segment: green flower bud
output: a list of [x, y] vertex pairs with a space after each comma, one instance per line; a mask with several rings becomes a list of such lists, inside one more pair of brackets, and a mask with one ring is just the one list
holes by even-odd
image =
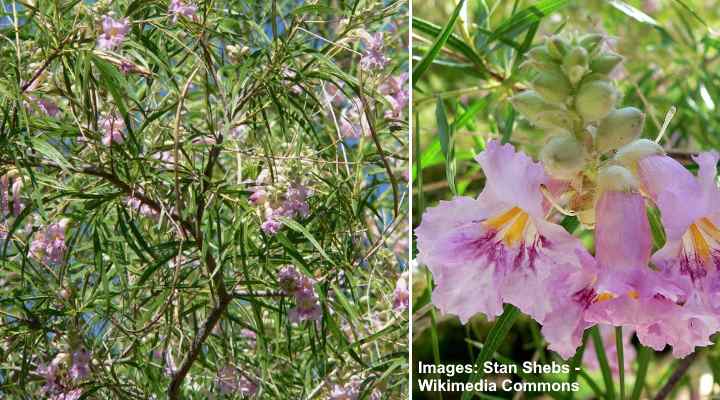
[[611, 112], [605, 118], [601, 120], [595, 134], [595, 139], [596, 149], [602, 153], [619, 148], [637, 139], [641, 133], [644, 125], [645, 116], [643, 112], [636, 108], [632, 107], [625, 107]]
[[538, 93], [532, 90], [528, 90], [511, 97], [509, 100], [516, 110], [532, 123], [536, 120], [538, 114], [547, 110], [549, 106]]
[[579, 40], [579, 44], [589, 52], [591, 53], [598, 49], [600, 44], [603, 42], [604, 38], [603, 34], [589, 34], [582, 36]]
[[596, 121], [606, 116], [614, 107], [618, 97], [618, 94], [613, 85], [606, 81], [599, 80], [585, 83], [581, 86], [575, 98], [575, 108], [584, 120], [586, 122]]
[[551, 131], [568, 132], [572, 132], [573, 130], [575, 120], [570, 112], [562, 109], [549, 109], [538, 114], [537, 115], [535, 121], [532, 121], [537, 127]]
[[608, 74], [618, 65], [623, 61], [623, 57], [617, 54], [613, 53], [604, 53], [593, 58], [590, 62], [590, 69], [594, 72], [604, 74]]
[[547, 39], [546, 45], [551, 56], [558, 61], [562, 60], [564, 56], [568, 51], [569, 45], [566, 40], [557, 35], [556, 35]]
[[648, 139], [639, 139], [637, 140], [618, 149], [618, 150], [614, 157], [615, 160], [628, 168], [634, 169], [637, 161], [651, 155], [661, 155], [665, 154], [664, 149], [657, 143]]
[[588, 70], [588, 52], [582, 47], [575, 46], [565, 56], [563, 59], [563, 70], [573, 85], [577, 84], [582, 78]]
[[555, 66], [555, 68], [544, 70], [540, 72], [533, 82], [533, 87], [547, 102], [556, 103], [564, 103], [570, 95], [572, 88], [570, 83], [567, 78], [562, 72], [559, 67]]
[[528, 90], [511, 97], [510, 101], [518, 112], [524, 116], [528, 121], [534, 125], [544, 129], [566, 130], [571, 131], [573, 124], [573, 118], [569, 112], [553, 104], [548, 104], [536, 91]]
[[553, 59], [548, 50], [546, 46], [538, 46], [531, 49], [527, 52], [527, 57], [532, 60], [538, 63], [545, 64], [552, 64], [557, 62]]
[[572, 135], [553, 136], [544, 146], [540, 153], [540, 158], [547, 172], [553, 177], [560, 179], [569, 179], [576, 175], [583, 170], [587, 160], [587, 153], [583, 145]]
[[639, 183], [630, 170], [622, 166], [616, 165], [611, 165], [602, 168], [599, 170], [597, 180], [598, 188], [602, 191], [633, 191], [638, 189]]

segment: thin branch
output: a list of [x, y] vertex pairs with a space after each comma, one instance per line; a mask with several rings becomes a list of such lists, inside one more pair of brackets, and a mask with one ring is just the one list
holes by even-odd
[[693, 353], [680, 361], [675, 370], [666, 383], [655, 396], [653, 400], [663, 400], [669, 396], [692, 364], [697, 358], [697, 353]]

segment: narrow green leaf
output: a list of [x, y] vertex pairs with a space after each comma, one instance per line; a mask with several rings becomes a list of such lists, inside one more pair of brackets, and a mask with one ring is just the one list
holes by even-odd
[[335, 264], [334, 260], [328, 255], [314, 236], [303, 226], [294, 220], [283, 217], [279, 217], [280, 221], [285, 225], [291, 229], [299, 233], [303, 234], [325, 259], [332, 264]]
[[610, 368], [600, 332], [598, 326], [593, 326], [590, 330], [590, 335], [593, 341], [597, 357], [601, 370], [605, 386], [606, 396], [608, 400], [615, 400], [615, 392], [612, 372]]
[[655, 26], [659, 25], [654, 19], [643, 12], [621, 0], [609, 0], [610, 5], [627, 15], [636, 20], [640, 22]]
[[436, 39], [429, 51], [415, 67], [412, 72], [413, 75], [412, 82], [414, 88], [419, 80], [429, 67], [437, 56], [449, 38], [453, 30], [461, 9], [465, 1], [466, 0], [460, 0], [450, 18], [447, 22], [440, 35]]
[[569, 4], [569, 0], [542, 0], [518, 12], [498, 26], [493, 32], [488, 42], [492, 42], [496, 40], [510, 36], [515, 36], [527, 29], [545, 17]]
[[443, 155], [445, 159], [446, 175], [448, 185], [453, 194], [457, 195], [457, 189], [455, 183], [455, 164], [453, 131], [451, 126], [449, 125], [443, 100], [438, 97], [436, 107], [436, 121], [438, 128], [438, 136]]
[[[475, 365], [479, 366], [483, 365], [486, 361], [493, 359], [495, 353], [505, 337], [508, 333], [520, 315], [520, 311], [513, 305], [506, 304], [502, 315], [497, 320], [491, 329], [484, 344], [481, 352], [475, 361]], [[478, 368], [468, 379], [467, 383], [474, 383], [481, 379], [484, 373], [482, 368]], [[474, 392], [467, 391], [462, 394], [462, 400], [470, 400]]]
[[650, 358], [652, 351], [650, 348], [641, 345], [637, 357], [637, 361], [638, 365], [636, 375], [634, 386], [632, 393], [629, 400], [639, 400], [645, 386], [645, 381], [647, 374]]
[[33, 148], [54, 163], [59, 166], [66, 172], [73, 167], [60, 152], [51, 145], [39, 137], [33, 137], [31, 141]]

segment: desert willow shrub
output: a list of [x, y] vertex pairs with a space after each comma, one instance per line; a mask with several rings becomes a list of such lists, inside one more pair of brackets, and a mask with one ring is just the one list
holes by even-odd
[[406, 194], [407, 106], [406, 6], [400, 2], [319, 2], [298, 7], [296, 1], [197, 2], [174, 0], [138, 2], [37, 2], [5, 5], [1, 23], [0, 135], [0, 397], [69, 399], [212, 398], [402, 398], [406, 390], [407, 278], [402, 276], [407, 254]]
[[[430, 267], [436, 284], [432, 302], [445, 312], [455, 314], [464, 322], [478, 312], [494, 318], [503, 312], [503, 303], [512, 304], [539, 322], [549, 347], [566, 359], [575, 354], [586, 329], [596, 324], [623, 327], [635, 332], [642, 344], [659, 351], [670, 345], [674, 357], [686, 357], [699, 346], [711, 345], [710, 336], [720, 330], [720, 197], [716, 174], [719, 156], [716, 150], [693, 156], [700, 169], [696, 176], [669, 155], [655, 142], [641, 137], [645, 115], [638, 109], [618, 104], [619, 94], [610, 74], [623, 58], [609, 50], [601, 34], [549, 37], [544, 44], [530, 50], [525, 65], [535, 73], [529, 89], [512, 97], [511, 102], [522, 115], [545, 132], [547, 137], [538, 163], [509, 144], [491, 141], [477, 157], [486, 178], [485, 188], [478, 198], [460, 197], [427, 210], [417, 231], [420, 261]], [[558, 223], [563, 215], [574, 216], [588, 229], [594, 230], [594, 256]], [[667, 236], [666, 244], [652, 255], [652, 234], [647, 212], [657, 207], [662, 225], [655, 230]]]

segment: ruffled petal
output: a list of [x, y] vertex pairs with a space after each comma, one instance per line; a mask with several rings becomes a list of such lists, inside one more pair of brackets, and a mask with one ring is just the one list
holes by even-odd
[[486, 185], [478, 199], [484, 202], [493, 203], [500, 201], [515, 205], [534, 217], [540, 219], [544, 217], [543, 206], [543, 195], [539, 189], [540, 185], [548, 183], [549, 178], [546, 174], [542, 165], [534, 161], [524, 153], [515, 151], [512, 145], [508, 144], [503, 145], [495, 140], [488, 142], [486, 149], [475, 158], [481, 165], [486, 178]]
[[[441, 264], [453, 264], [453, 260], [456, 256], [454, 248], [458, 244], [462, 246], [467, 241], [479, 239], [478, 235], [472, 235], [472, 228], [479, 224], [479, 222], [486, 219], [491, 211], [487, 206], [479, 201], [469, 197], [459, 197], [449, 201], [441, 201], [437, 206], [427, 209], [423, 216], [422, 222], [415, 232], [417, 238], [418, 254], [418, 262], [428, 265], [435, 274], [434, 267]], [[472, 239], [463, 240], [462, 232], [469, 229]]]
[[596, 280], [595, 261], [590, 255], [582, 251], [578, 251], [577, 255], [581, 262], [581, 268], [556, 271], [547, 284], [547, 289], [553, 299], [552, 310], [540, 323], [542, 324], [542, 332], [549, 345], [549, 349], [555, 351], [565, 359], [572, 357], [581, 343], [584, 330], [594, 325], [585, 318], [585, 312], [597, 295], [591, 284]]
[[597, 224], [596, 231], [596, 256], [600, 265], [608, 268], [617, 269], [646, 266], [649, 260], [651, 251], [651, 234], [644, 201], [640, 194], [612, 191], [605, 191], [596, 205]]
[[671, 239], [680, 237], [691, 223], [703, 214], [703, 208], [701, 194], [702, 190], [696, 178], [681, 164], [670, 157], [663, 155], [652, 155], [639, 160], [637, 171], [641, 181], [643, 190], [654, 200], [661, 212], [662, 220], [667, 236]]
[[697, 179], [701, 188], [702, 200], [705, 206], [704, 215], [720, 213], [720, 190], [716, 179], [717, 175], [717, 166], [720, 159], [720, 154], [716, 151], [709, 151], [693, 156], [693, 160], [698, 164], [699, 168]]
[[447, 269], [441, 279], [436, 279], [437, 286], [433, 292], [432, 301], [443, 313], [457, 315], [462, 323], [467, 323], [472, 316], [479, 313], [485, 314], [490, 319], [500, 315], [503, 311], [503, 301], [498, 288], [498, 280], [494, 268], [472, 263], [457, 268]]

